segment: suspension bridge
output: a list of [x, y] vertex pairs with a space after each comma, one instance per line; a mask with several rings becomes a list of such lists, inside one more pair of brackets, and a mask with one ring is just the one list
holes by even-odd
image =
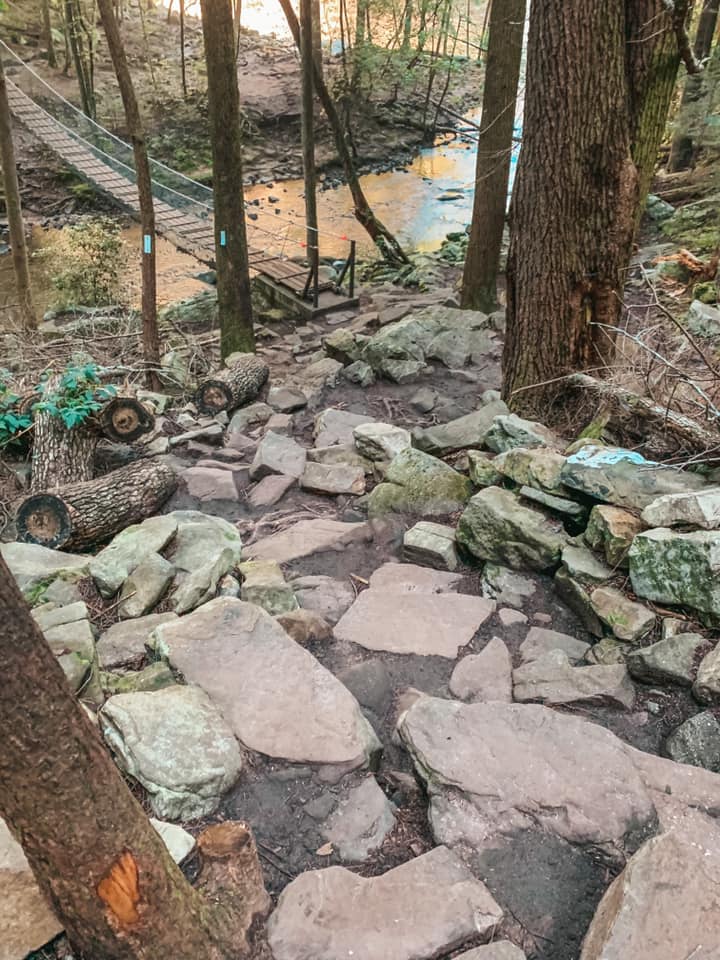
[[[135, 218], [140, 216], [133, 153], [131, 146], [88, 117], [60, 94], [0, 40], [0, 54], [6, 69], [9, 105], [14, 118], [94, 188], [111, 198]], [[250, 269], [267, 292], [297, 309], [305, 316], [316, 316], [355, 306], [355, 243], [344, 237], [337, 238], [348, 242], [348, 254], [338, 280], [323, 283], [319, 274], [285, 252], [289, 246], [301, 252], [304, 244], [290, 236], [296, 223], [285, 219], [280, 230], [269, 230], [246, 217]], [[213, 193], [211, 189], [156, 160], [150, 159], [156, 231], [182, 251], [214, 269], [215, 263], [215, 229], [213, 219]]]

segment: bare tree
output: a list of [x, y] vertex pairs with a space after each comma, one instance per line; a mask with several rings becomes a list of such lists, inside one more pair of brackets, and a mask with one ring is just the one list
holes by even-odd
[[315, 50], [313, 40], [313, 0], [300, 0], [301, 54], [302, 89], [302, 139], [306, 225], [306, 244], [309, 265], [312, 273], [313, 279], [317, 279], [319, 264], [319, 243], [316, 184], [314, 123], [314, 85], [313, 81]]
[[50, 0], [41, 0], [41, 11], [43, 24], [42, 33], [42, 42], [46, 49], [48, 54], [48, 65], [54, 68], [58, 67], [52, 31]]

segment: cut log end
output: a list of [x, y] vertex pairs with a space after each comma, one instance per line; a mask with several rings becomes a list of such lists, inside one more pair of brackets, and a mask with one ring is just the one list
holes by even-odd
[[103, 433], [111, 440], [118, 442], [130, 443], [152, 430], [155, 424], [154, 418], [144, 405], [134, 398], [120, 397], [112, 400], [104, 407], [101, 416], [101, 422]]
[[206, 380], [200, 387], [196, 395], [196, 406], [200, 412], [210, 415], [214, 415], [231, 407], [233, 402], [233, 396], [232, 391], [228, 385], [218, 380]]
[[72, 521], [67, 506], [60, 497], [47, 492], [29, 496], [19, 507], [16, 518], [17, 534], [18, 540], [56, 549], [62, 547], [72, 536]]

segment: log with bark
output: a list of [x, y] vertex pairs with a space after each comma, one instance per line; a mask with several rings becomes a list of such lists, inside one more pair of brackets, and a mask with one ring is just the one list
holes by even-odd
[[212, 378], [205, 380], [200, 386], [194, 399], [198, 410], [205, 414], [214, 415], [222, 411], [229, 412], [255, 399], [268, 379], [269, 369], [266, 363], [254, 354], [244, 354], [232, 364], [220, 371]]
[[568, 378], [569, 386], [592, 398], [597, 410], [594, 421], [605, 421], [620, 434], [625, 445], [641, 445], [651, 456], [662, 457], [683, 455], [712, 454], [720, 460], [720, 423], [717, 428], [700, 422], [610, 382], [598, 380], [586, 374], [574, 374]]
[[157, 512], [176, 489], [177, 479], [175, 472], [168, 466], [155, 460], [139, 460], [102, 477], [69, 484], [54, 490], [31, 494], [20, 503], [16, 515], [17, 539], [53, 548], [83, 549], [105, 541], [127, 526], [141, 521]]

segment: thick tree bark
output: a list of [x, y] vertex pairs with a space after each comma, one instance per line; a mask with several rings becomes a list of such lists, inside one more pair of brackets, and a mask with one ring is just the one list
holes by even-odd
[[234, 41], [232, 0], [201, 0], [202, 23], [207, 66], [208, 100], [212, 138], [215, 240], [218, 304], [221, 329], [221, 355], [225, 357], [236, 351], [254, 352], [255, 347], [245, 214], [239, 103]]
[[159, 390], [161, 386], [158, 374], [160, 362], [160, 349], [157, 317], [155, 231], [155, 221], [151, 174], [142, 122], [131, 76], [117, 21], [113, 9], [113, 0], [97, 0], [99, 10], [123, 101], [128, 131], [133, 148], [143, 239], [143, 248], [141, 264], [142, 281], [143, 352], [146, 369], [146, 379], [150, 390]]
[[[64, 925], [74, 949], [89, 960], [158, 960], [166, 957], [175, 960], [224, 960], [245, 955], [243, 929], [235, 916], [217, 908], [218, 888], [212, 901], [190, 886], [114, 765], [97, 732], [68, 687], [62, 670], [38, 629], [4, 561], [0, 557], [0, 651], [5, 673], [0, 705], [0, 780], [0, 812], [21, 844], [41, 888]], [[263, 913], [261, 897], [255, 894], [250, 920]], [[225, 874], [231, 885], [235, 879], [230, 869]], [[240, 874], [249, 869], [241, 861]]]
[[99, 437], [92, 424], [84, 423], [69, 429], [65, 427], [61, 420], [44, 410], [35, 414], [31, 474], [31, 492], [50, 491], [70, 483], [87, 481], [93, 479], [95, 451]]
[[300, 0], [301, 50], [302, 90], [302, 117], [301, 132], [303, 160], [306, 228], [306, 247], [308, 255], [308, 263], [316, 286], [319, 267], [319, 242], [316, 185], [314, 123], [314, 71], [313, 12], [314, 0]]
[[[332, 129], [337, 153], [343, 168], [345, 177], [353, 199], [355, 217], [367, 232], [384, 258], [391, 263], [407, 263], [407, 257], [397, 239], [374, 214], [360, 183], [346, 138], [343, 126], [333, 99], [320, 73], [315, 69], [315, 90]], [[281, 6], [285, 15], [296, 46], [300, 49], [301, 45], [300, 27], [290, 0], [279, 0]]]
[[57, 68], [57, 61], [52, 31], [51, 17], [49, 0], [41, 0], [41, 11], [43, 22], [42, 41], [47, 51], [48, 57], [48, 65], [53, 68]]
[[[677, 129], [673, 137], [666, 170], [671, 173], [686, 169], [692, 165], [695, 159], [696, 145], [691, 127], [692, 123], [693, 105], [702, 99], [706, 83], [705, 73], [688, 75], [686, 79], [676, 125]], [[701, 63], [709, 57], [712, 49], [712, 43], [717, 25], [720, 8], [720, 0], [705, 0], [698, 24], [693, 50], [696, 59]]]
[[578, 6], [552, 0], [531, 6], [523, 144], [511, 209], [511, 243], [507, 274], [508, 304], [507, 334], [503, 359], [504, 395], [515, 409], [542, 415], [544, 405], [563, 391], [559, 380], [569, 373], [606, 366], [614, 356], [613, 330], [619, 318], [624, 281], [642, 201], [649, 185], [670, 100], [679, 55], [672, 22], [663, 0], [597, 0]]
[[96, 479], [73, 483], [50, 491], [33, 494], [22, 501], [17, 509], [16, 522], [19, 540], [37, 543], [56, 549], [63, 547], [81, 550], [102, 542], [131, 524], [140, 522], [158, 511], [177, 487], [177, 476], [170, 467], [155, 460], [140, 460]]
[[485, 74], [481, 128], [478, 138], [474, 201], [470, 235], [463, 276], [461, 295], [461, 307], [489, 311], [495, 307], [497, 301], [496, 290], [506, 209], [515, 115], [527, 0], [506, 0], [493, 3], [490, 16], [489, 45]]
[[24, 328], [28, 330], [37, 328], [37, 320], [33, 303], [26, 242], [12, 132], [12, 124], [4, 69], [0, 59], [0, 155], [13, 261], [21, 321]]
[[229, 412], [255, 399], [268, 379], [269, 369], [264, 361], [252, 354], [248, 354], [238, 360], [229, 367], [222, 369], [212, 378], [205, 380], [200, 386], [194, 398], [199, 411], [213, 416], [223, 410]]
[[82, 37], [83, 30], [82, 13], [78, 6], [79, 0], [64, 0], [65, 22], [66, 35], [72, 55], [76, 71], [78, 82], [83, 112], [91, 119], [95, 119], [96, 108], [94, 88], [91, 65]]

